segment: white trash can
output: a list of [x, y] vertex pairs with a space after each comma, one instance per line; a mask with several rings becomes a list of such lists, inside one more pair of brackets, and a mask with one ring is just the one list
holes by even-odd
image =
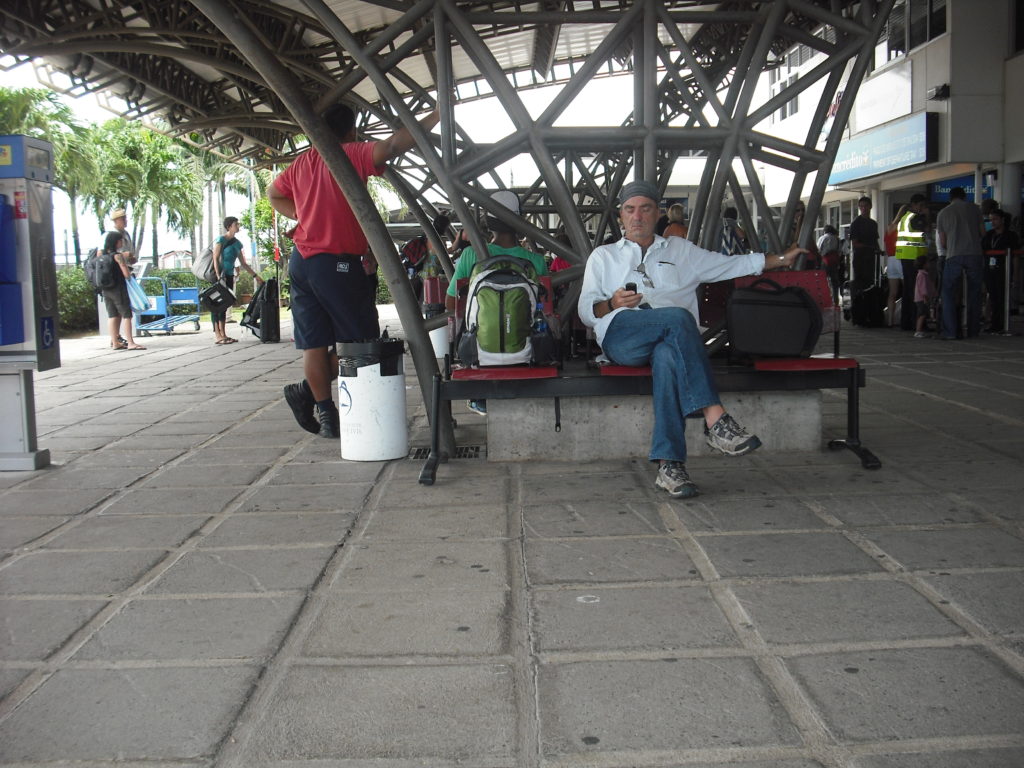
[[[428, 333], [435, 357], [439, 359], [443, 358], [449, 351], [449, 333], [447, 323], [443, 326], [432, 330]], [[423, 305], [425, 319], [429, 319], [445, 313], [445, 306], [442, 304], [425, 304]]]
[[340, 449], [342, 459], [358, 461], [376, 461], [403, 458], [408, 454], [408, 438], [405, 383], [403, 362], [404, 344], [401, 340], [383, 339], [371, 342], [339, 343], [339, 393]]
[[446, 325], [430, 331], [429, 336], [434, 352], [435, 358], [442, 359], [449, 351], [448, 327]]

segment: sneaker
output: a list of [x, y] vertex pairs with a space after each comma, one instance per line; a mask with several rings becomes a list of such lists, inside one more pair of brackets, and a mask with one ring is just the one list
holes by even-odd
[[705, 423], [705, 433], [707, 444], [713, 448], [731, 456], [739, 456], [750, 452], [761, 446], [761, 442], [758, 437], [749, 433], [737, 423], [727, 412], [709, 429]]
[[312, 433], [319, 433], [321, 426], [314, 414], [315, 401], [307, 383], [304, 379], [301, 383], [285, 385], [284, 390], [284, 397], [300, 427]]
[[655, 482], [656, 487], [664, 489], [672, 496], [678, 498], [686, 498], [698, 495], [699, 491], [696, 485], [690, 478], [683, 462], [673, 461], [662, 461]]
[[925, 332], [919, 331], [914, 333], [914, 338], [927, 338], [927, 334]]
[[318, 409], [319, 430], [318, 431], [319, 436], [330, 439], [340, 439], [340, 416], [336, 407], [332, 407], [327, 410]]
[[480, 415], [487, 415], [486, 400], [470, 400], [466, 402], [469, 410]]

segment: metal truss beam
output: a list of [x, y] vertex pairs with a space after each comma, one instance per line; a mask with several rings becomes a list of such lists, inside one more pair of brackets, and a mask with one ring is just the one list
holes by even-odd
[[[721, 206], [731, 200], [749, 232], [760, 231], [772, 249], [809, 241], [832, 162], [859, 83], [894, 0], [735, 0], [715, 3], [696, 0], [592, 0], [586, 4], [566, 1], [369, 0], [357, 5], [325, 0], [8, 0], [0, 7], [0, 50], [20, 60], [39, 57], [71, 79], [73, 89], [109, 88], [126, 101], [128, 116], [159, 118], [163, 129], [235, 160], [268, 165], [293, 156], [301, 133], [327, 154], [317, 110], [342, 97], [365, 110], [360, 127], [367, 138], [388, 136], [404, 124], [414, 133], [417, 149], [394, 162], [388, 177], [425, 229], [440, 205], [453, 210], [477, 247], [484, 245], [477, 218], [481, 210], [506, 221], [511, 215], [488, 197], [503, 182], [495, 169], [512, 159], [528, 158], [537, 176], [517, 184], [527, 222], [524, 235], [580, 266], [595, 243], [617, 232], [614, 195], [629, 175], [647, 177], [665, 191], [679, 157], [704, 157], [703, 177], [691, 213], [690, 238], [708, 244], [716, 236]], [[633, 77], [633, 95], [626, 119], [617, 124], [569, 126], [563, 117], [589, 84], [612, 72]], [[458, 100], [487, 94], [514, 127], [506, 136], [488, 144], [473, 142], [471, 126], [458, 125]], [[758, 75], [779, 65], [795, 45], [825, 55], [822, 62], [764, 99], [756, 90]], [[779, 110], [820, 86], [805, 136], [782, 138], [769, 133], [769, 120]], [[411, 292], [394, 291], [422, 382], [428, 379], [427, 342]], [[399, 264], [375, 212], [366, 211], [364, 223], [389, 282], [400, 279]], [[757, 165], [779, 168], [793, 176], [787, 203], [779, 214], [769, 207]], [[540, 114], [532, 114], [521, 96], [520, 81], [527, 87], [562, 86]], [[437, 104], [443, 114], [440, 135], [424, 136], [415, 118]], [[806, 179], [816, 171], [805, 219], [794, 233], [794, 213]], [[347, 13], [374, 18], [376, 26], [354, 28]], [[361, 198], [340, 166], [336, 174], [343, 189]], [[568, 238], [554, 237], [559, 223]]]

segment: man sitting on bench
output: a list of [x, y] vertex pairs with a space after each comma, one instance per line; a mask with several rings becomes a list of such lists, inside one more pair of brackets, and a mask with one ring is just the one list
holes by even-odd
[[747, 453], [762, 445], [759, 439], [745, 430], [722, 408], [697, 321], [698, 311], [696, 291], [699, 283], [712, 282], [789, 267], [807, 250], [795, 246], [782, 255], [754, 253], [729, 256], [707, 251], [684, 239], [659, 237], [654, 233], [659, 213], [657, 188], [650, 182], [641, 180], [624, 184], [619, 196], [623, 239], [594, 249], [587, 262], [578, 309], [582, 322], [592, 327], [605, 355], [619, 365], [652, 367], [654, 423], [649, 459], [660, 463], [656, 484], [674, 497], [693, 497], [699, 490], [686, 471], [685, 417], [702, 411], [707, 444], [733, 457]]

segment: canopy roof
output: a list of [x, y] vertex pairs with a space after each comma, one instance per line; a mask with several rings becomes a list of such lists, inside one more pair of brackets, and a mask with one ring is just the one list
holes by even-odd
[[[105, 95], [107, 104], [127, 117], [142, 120], [231, 159], [253, 158], [261, 164], [294, 154], [300, 129], [280, 99], [225, 33], [200, 11], [202, 4], [164, 0], [6, 0], [0, 7], [0, 48], [20, 62], [32, 58], [52, 75], [50, 84], [77, 95], [94, 90]], [[643, 1], [609, 0], [523, 2], [504, 0], [494, 2], [373, 0], [221, 0], [261, 37], [278, 59], [300, 82], [303, 93], [316, 104], [345, 92], [370, 105], [380, 101], [377, 88], [327, 23], [339, 25], [411, 104], [428, 102], [436, 92], [438, 76], [437, 26], [447, 20], [440, 50], [448, 58], [459, 101], [492, 95], [491, 73], [482, 71], [472, 46], [483, 43], [502, 72], [520, 89], [566, 82], [596, 51], [618, 21]], [[767, 2], [704, 2], [672, 0], [658, 3], [692, 47], [697, 60], [719, 85], [736, 63], [751, 30], [758, 30]], [[821, 11], [841, 17], [851, 2], [801, 0], [792, 3], [771, 38], [768, 67], [788, 48], [801, 41], [823, 49], [833, 44], [811, 34], [822, 24]], [[618, 45], [594, 76], [632, 71], [634, 46], [629, 42]], [[668, 51], [676, 49], [672, 35], [662, 26], [654, 32]]]

